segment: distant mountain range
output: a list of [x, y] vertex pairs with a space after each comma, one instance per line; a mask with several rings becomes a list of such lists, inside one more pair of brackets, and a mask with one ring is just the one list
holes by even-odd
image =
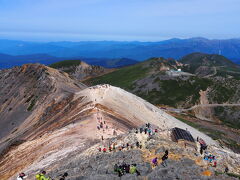
[[102, 66], [108, 68], [116, 68], [135, 64], [139, 62], [135, 60], [126, 58], [109, 59], [107, 58], [91, 58], [77, 57], [71, 58], [61, 57], [57, 57], [46, 54], [39, 54], [19, 55], [12, 55], [4, 54], [0, 53], [0, 69], [4, 69], [11, 68], [15, 66], [20, 66], [24, 64], [33, 63], [38, 63], [46, 65], [48, 65], [64, 60], [83, 60], [88, 63], [92, 65]]
[[110, 59], [123, 58], [127, 58], [139, 60], [144, 60], [153, 57], [158, 57], [173, 58], [178, 59], [190, 53], [197, 52], [207, 53], [214, 54], [221, 54], [234, 61], [240, 63], [240, 39], [215, 40], [211, 40], [202, 38], [179, 39], [175, 38], [173, 39], [157, 42], [140, 42], [136, 41], [130, 42], [104, 41], [93, 41], [71, 42], [63, 41], [65, 42], [49, 42], [45, 43], [35, 42], [15, 41], [11, 40], [0, 40], [0, 53], [12, 55], [46, 54], [51, 56], [68, 58], [73, 57], [96, 58], [106, 58]]

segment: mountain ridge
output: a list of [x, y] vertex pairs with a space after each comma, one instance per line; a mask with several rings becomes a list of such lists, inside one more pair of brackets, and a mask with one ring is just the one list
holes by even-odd
[[135, 41], [131, 42], [126, 41], [122, 42], [114, 41], [93, 41], [71, 42], [56, 42], [40, 43], [36, 43], [36, 45], [32, 42], [22, 42], [9, 41], [9, 45], [6, 45], [8, 41], [4, 40], [1, 44], [0, 40], [0, 52], [13, 55], [18, 55], [40, 53], [45, 53], [53, 56], [62, 57], [91, 57], [93, 53], [95, 58], [109, 58], [114, 59], [123, 57], [132, 59], [143, 60], [153, 57], [158, 57], [162, 56], [166, 58], [173, 58], [178, 59], [190, 53], [196, 52], [200, 52], [214, 54], [219, 54], [219, 51], [223, 55], [231, 59], [240, 59], [240, 49], [239, 51], [240, 39], [234, 39], [218, 40], [214, 39], [210, 40], [205, 38], [190, 38], [188, 39], [173, 39], [156, 42], [139, 42]]

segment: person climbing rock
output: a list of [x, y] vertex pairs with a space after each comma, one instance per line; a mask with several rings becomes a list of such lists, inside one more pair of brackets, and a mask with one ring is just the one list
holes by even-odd
[[50, 180], [50, 178], [47, 178], [46, 175], [46, 171], [42, 171], [41, 173], [36, 175], [36, 179], [39, 180]]
[[18, 177], [17, 176], [17, 180], [23, 180], [26, 175], [24, 174], [26, 173], [20, 173]]
[[153, 166], [157, 166], [158, 164], [158, 158], [156, 157], [152, 160]]
[[165, 167], [167, 166], [167, 163], [166, 162], [168, 158], [168, 150], [166, 150], [165, 153], [162, 158], [162, 161], [161, 165]]

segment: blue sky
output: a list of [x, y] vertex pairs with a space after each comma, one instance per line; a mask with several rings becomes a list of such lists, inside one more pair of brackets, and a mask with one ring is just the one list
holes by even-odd
[[179, 38], [200, 37], [224, 39], [231, 38], [240, 38], [240, 0], [0, 0], [0, 38], [36, 41], [57, 41], [68, 40], [72, 41], [91, 40], [111, 40], [130, 41], [134, 40], [145, 41], [158, 41], [175, 37]]

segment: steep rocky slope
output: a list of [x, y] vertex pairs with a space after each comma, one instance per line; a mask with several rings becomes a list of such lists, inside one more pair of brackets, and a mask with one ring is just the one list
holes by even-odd
[[[0, 125], [1, 129], [0, 134], [0, 153], [4, 152], [13, 145], [20, 143], [31, 134], [37, 133], [41, 133], [41, 125], [45, 124], [47, 119], [43, 115], [48, 112], [54, 104], [59, 106], [59, 108], [71, 98], [73, 93], [85, 88], [87, 86], [76, 82], [69, 78], [68, 74], [60, 72], [54, 69], [38, 64], [29, 64], [11, 69], [3, 70], [0, 71], [0, 118], [1, 116]], [[57, 114], [59, 110], [57, 109], [52, 115]]]
[[[12, 69], [1, 71], [1, 84], [10, 89], [0, 92], [5, 94], [1, 97], [1, 115], [5, 118], [0, 120], [1, 125], [0, 130], [4, 132], [1, 136], [0, 143], [1, 148], [0, 167], [0, 173], [3, 180], [12, 179], [16, 178], [17, 173], [24, 171], [28, 175], [28, 179], [33, 179], [35, 174], [43, 169], [47, 170], [51, 176], [55, 178], [60, 173], [68, 171], [70, 175], [69, 179], [90, 179], [90, 175], [95, 179], [118, 179], [117, 175], [112, 171], [113, 163], [124, 160], [134, 163], [135, 162], [143, 168], [141, 171], [142, 176], [137, 179], [149, 178], [154, 179], [166, 169], [160, 167], [153, 169], [149, 166], [149, 162], [153, 156], [153, 152], [159, 148], [170, 148], [170, 167], [173, 168], [167, 176], [172, 179], [177, 174], [184, 177], [202, 176], [203, 171], [210, 168], [206, 165], [202, 165], [196, 164], [204, 162], [201, 157], [196, 163], [185, 159], [187, 153], [187, 159], [198, 160], [199, 153], [195, 150], [188, 150], [174, 142], [172, 142], [170, 134], [171, 128], [177, 127], [188, 130], [192, 134], [194, 138], [200, 137], [204, 139], [209, 146], [209, 151], [217, 155], [220, 163], [227, 162], [231, 173], [240, 173], [239, 164], [239, 155], [226, 148], [220, 147], [218, 143], [194, 128], [180, 121], [144, 100], [122, 89], [115, 87], [106, 84], [87, 88], [82, 84], [78, 84], [65, 73], [59, 71], [42, 65], [26, 65]], [[143, 143], [143, 150], [135, 150], [112, 153], [98, 154], [96, 148], [106, 146], [115, 141], [118, 145], [126, 142], [135, 143], [137, 139]], [[151, 122], [153, 128], [159, 129], [159, 134], [155, 136], [153, 140], [148, 139], [147, 135], [138, 135], [127, 132], [144, 125]], [[184, 165], [187, 161], [195, 168], [186, 167], [186, 171], [179, 172], [180, 169], [174, 167], [180, 164]], [[210, 169], [213, 177], [215, 177], [214, 170], [223, 171], [224, 166], [220, 165], [217, 169]], [[24, 92], [16, 96], [10, 93], [15, 89], [16, 92]], [[14, 77], [16, 83], [14, 87], [9, 88]], [[6, 98], [11, 100], [12, 104], [5, 102], [2, 98]], [[103, 129], [98, 130], [101, 121], [103, 124]], [[159, 149], [157, 156], [163, 155]], [[134, 179], [138, 178], [134, 176], [125, 176]], [[225, 174], [217, 177], [226, 178]], [[25, 117], [20, 116], [27, 112]], [[13, 118], [11, 113], [16, 113]], [[9, 107], [14, 107], [10, 111]]]
[[76, 79], [80, 80], [80, 81], [95, 77], [108, 73], [114, 71], [114, 69], [108, 69], [101, 66], [91, 65], [79, 60], [64, 60], [66, 61], [61, 61], [50, 65], [50, 67], [63, 71], [70, 74], [70, 75]]

